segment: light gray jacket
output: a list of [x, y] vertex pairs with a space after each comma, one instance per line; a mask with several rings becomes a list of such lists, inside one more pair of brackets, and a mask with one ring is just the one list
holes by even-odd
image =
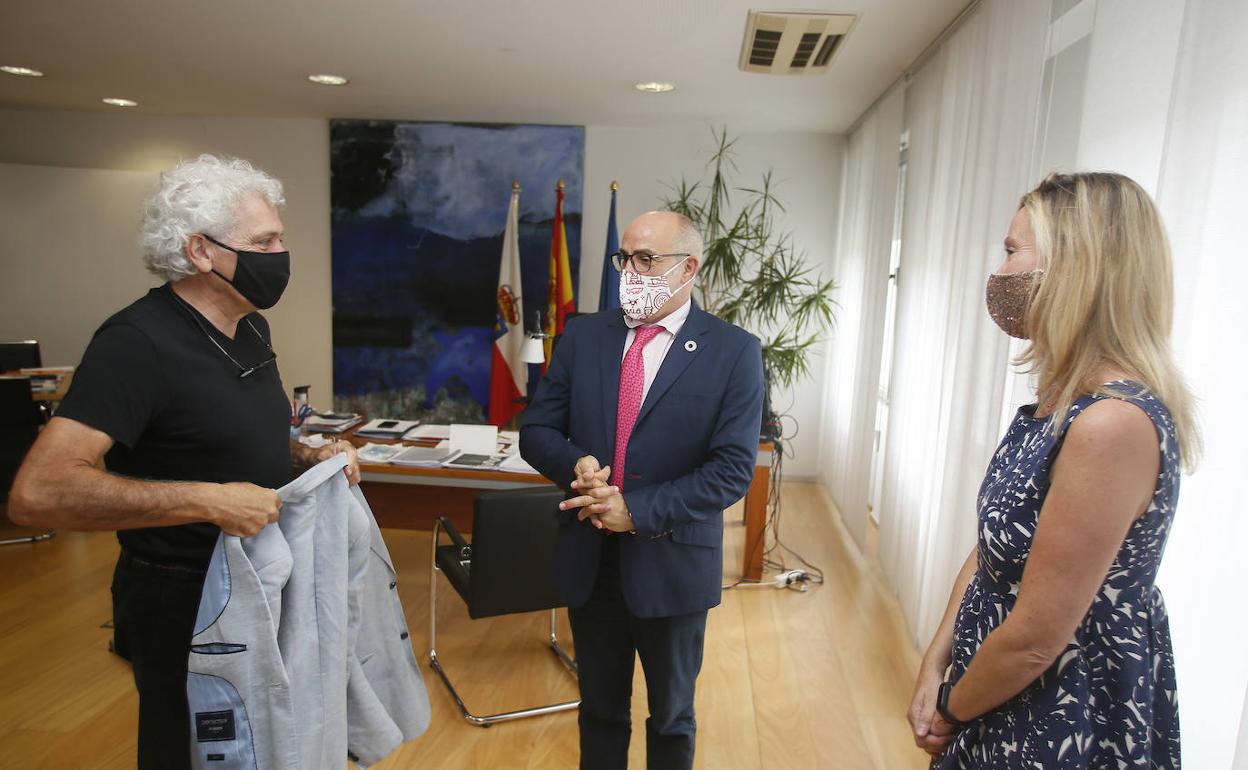
[[378, 762], [404, 741], [421, 736], [429, 722], [429, 704], [420, 671], [412, 651], [390, 557], [368, 504], [358, 488], [348, 486], [343, 472], [346, 456], [338, 455], [315, 466], [279, 491], [283, 504], [279, 521], [247, 539], [222, 534], [210, 561], [189, 656], [187, 688], [191, 714], [192, 766], [209, 770], [308, 770], [343, 767], [348, 756], [365, 766]]

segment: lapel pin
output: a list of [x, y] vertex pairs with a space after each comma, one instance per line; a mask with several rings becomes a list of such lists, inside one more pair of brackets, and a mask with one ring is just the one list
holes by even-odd
[[697, 343], [692, 340], [687, 340], [684, 346], [685, 350], [689, 352], [694, 352], [697, 348]]

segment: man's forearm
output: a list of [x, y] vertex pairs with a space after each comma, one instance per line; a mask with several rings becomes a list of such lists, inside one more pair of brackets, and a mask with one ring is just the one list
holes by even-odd
[[723, 511], [736, 502], [744, 495], [752, 478], [753, 464], [747, 465], [741, 457], [733, 458], [734, 453], [721, 451], [687, 475], [661, 483], [626, 491], [624, 497], [638, 530], [644, 534], [659, 534], [686, 524], [698, 522], [707, 523], [722, 515]]
[[290, 440], [291, 461], [292, 467], [302, 469], [310, 468], [317, 463], [317, 450], [296, 441]]
[[174, 525], [209, 520], [208, 510], [202, 501], [205, 488], [213, 485], [197, 482], [170, 482], [137, 480], [119, 476], [89, 465], [83, 464], [59, 469], [55, 475], [36, 469], [23, 469], [15, 481], [9, 502], [9, 515], [16, 523], [69, 530], [100, 531]]
[[570, 485], [575, 476], [575, 468], [577, 461], [588, 453], [574, 445], [561, 433], [553, 428], [539, 424], [523, 426], [520, 436], [520, 453], [523, 459], [531, 465], [546, 478], [566, 491], [570, 491]]

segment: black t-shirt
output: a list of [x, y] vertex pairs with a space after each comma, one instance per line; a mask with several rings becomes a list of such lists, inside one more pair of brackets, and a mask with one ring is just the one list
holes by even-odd
[[[78, 421], [108, 434], [115, 442], [104, 461], [111, 472], [139, 479], [221, 482], [244, 481], [271, 488], [282, 487], [292, 476], [289, 436], [290, 410], [275, 362], [241, 379], [239, 366], [250, 367], [269, 359], [269, 326], [258, 313], [239, 321], [234, 340], [229, 339], [166, 285], [156, 288], [106, 321], [95, 334], [55, 415]], [[118, 539], [128, 552], [157, 563], [206, 567], [220, 530], [212, 524], [198, 523], [118, 531]]]

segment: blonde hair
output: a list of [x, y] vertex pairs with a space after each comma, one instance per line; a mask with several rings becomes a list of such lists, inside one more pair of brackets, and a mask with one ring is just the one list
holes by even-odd
[[1096, 373], [1108, 364], [1126, 371], [1165, 404], [1173, 419], [1183, 464], [1190, 473], [1202, 450], [1192, 397], [1173, 360], [1169, 342], [1173, 311], [1173, 293], [1170, 249], [1160, 217], [1150, 196], [1133, 180], [1116, 173], [1052, 174], [1020, 200], [1020, 208], [1028, 212], [1043, 270], [1025, 323], [1032, 343], [1017, 360], [1038, 374], [1042, 402], [1053, 407], [1053, 426], [1062, 425], [1075, 399], [1086, 393], [1110, 393], [1098, 379]]

